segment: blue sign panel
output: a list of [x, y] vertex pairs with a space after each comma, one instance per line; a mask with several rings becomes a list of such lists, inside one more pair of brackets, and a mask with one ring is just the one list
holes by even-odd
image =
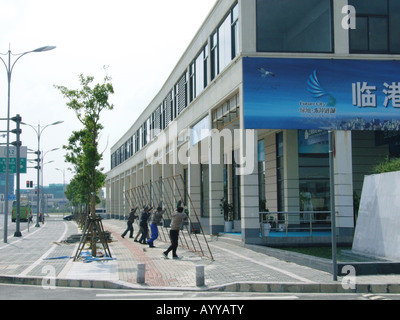
[[243, 77], [244, 121], [246, 129], [291, 129], [356, 130], [400, 130], [400, 61], [312, 59], [272, 58], [243, 58]]

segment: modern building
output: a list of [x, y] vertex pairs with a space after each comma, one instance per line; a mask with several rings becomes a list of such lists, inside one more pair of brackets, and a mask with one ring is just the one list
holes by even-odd
[[[48, 213], [57, 212], [70, 212], [69, 202], [64, 193], [66, 185], [62, 184], [51, 184], [48, 186], [41, 187], [40, 196], [40, 212]], [[32, 208], [34, 213], [37, 212], [37, 188], [33, 189], [21, 189], [21, 197], [31, 202]]]
[[[5, 210], [5, 203], [6, 185], [6, 174], [4, 173], [0, 173], [0, 214], [4, 214]], [[13, 192], [14, 188], [14, 174], [9, 174], [9, 184], [8, 188], [9, 192], [9, 198], [12, 204], [12, 202], [14, 194]], [[10, 207], [12, 206], [10, 204], [9, 206], [9, 211], [11, 211]]]
[[330, 228], [330, 190], [328, 129], [333, 131], [334, 177], [334, 190], [336, 209], [336, 225], [339, 238], [351, 239], [355, 227], [354, 199], [361, 194], [364, 175], [370, 174], [372, 166], [388, 157], [399, 156], [400, 94], [400, 1], [393, 0], [218, 0], [158, 93], [129, 129], [111, 149], [111, 169], [107, 174], [106, 189], [107, 213], [118, 218], [126, 218], [130, 209], [124, 197], [128, 190], [159, 179], [180, 174], [184, 179], [190, 196], [196, 204], [205, 233], [224, 232], [224, 218], [220, 211], [221, 197], [233, 205], [234, 231], [240, 232], [245, 243], [262, 243], [270, 240], [261, 237], [263, 220], [267, 217], [274, 229], [290, 227], [300, 230], [302, 225], [312, 223]]

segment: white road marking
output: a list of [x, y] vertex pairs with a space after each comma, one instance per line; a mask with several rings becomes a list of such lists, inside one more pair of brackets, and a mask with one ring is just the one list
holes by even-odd
[[231, 254], [254, 263], [273, 270], [279, 272], [288, 276], [306, 283], [315, 283], [315, 282], [305, 278], [284, 270], [261, 262], [256, 260], [237, 253], [228, 249], [218, 247], [219, 250], [222, 250], [227, 252]]
[[[26, 276], [37, 266], [43, 261], [43, 259], [47, 258], [50, 254], [58, 245], [54, 244], [53, 244], [49, 250], [45, 253], [35, 262], [22, 272], [18, 275], [22, 277], [25, 276]], [[68, 225], [64, 222], [63, 221], [64, 227], [65, 227], [64, 232], [61, 236], [56, 242], [59, 242], [63, 240], [68, 230]]]

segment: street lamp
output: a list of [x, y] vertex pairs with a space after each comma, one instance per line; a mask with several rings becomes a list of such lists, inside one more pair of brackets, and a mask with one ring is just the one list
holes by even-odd
[[[38, 143], [37, 152], [35, 152], [37, 155], [37, 182], [38, 186], [37, 201], [37, 221], [35, 227], [40, 227], [39, 220], [39, 216], [40, 186], [39, 182], [40, 176], [40, 153], [41, 155], [40, 148], [40, 139], [43, 132], [47, 127], [57, 125], [62, 123], [65, 121], [58, 121], [51, 124], [44, 126], [41, 130], [40, 124], [39, 122], [37, 130], [34, 126], [23, 122], [21, 122], [21, 124], [29, 126], [34, 129], [37, 135], [38, 139]], [[55, 149], [51, 150], [52, 151]]]
[[[55, 168], [55, 170], [62, 172], [63, 176], [63, 195], [64, 199], [66, 197], [65, 194], [66, 189], [65, 188], [65, 169], [63, 169]], [[63, 218], [64, 216], [64, 209], [63, 211]]]
[[[8, 52], [4, 54], [0, 54], [4, 56], [8, 55], [8, 63], [6, 63], [0, 55], [0, 59], [3, 63], [5, 67], [7, 72], [8, 88], [8, 97], [7, 120], [7, 141], [6, 146], [7, 144], [6, 151], [7, 151], [6, 158], [6, 175], [5, 198], [5, 205], [4, 228], [4, 243], [7, 243], [7, 236], [8, 214], [8, 207], [9, 185], [9, 148], [10, 142], [9, 144], [10, 122], [10, 108], [11, 86], [11, 82], [12, 72], [17, 61], [24, 56], [30, 53], [35, 53], [48, 51], [52, 50], [56, 48], [55, 46], [44, 46], [46, 47], [41, 47], [31, 51], [26, 52], [19, 54], [12, 54], [10, 48], [9, 48]], [[11, 64], [11, 55], [17, 56], [16, 60]]]

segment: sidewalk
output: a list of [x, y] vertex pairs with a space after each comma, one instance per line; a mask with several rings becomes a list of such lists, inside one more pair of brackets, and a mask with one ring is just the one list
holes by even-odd
[[[8, 244], [0, 243], [0, 282], [25, 284], [48, 285], [66, 286], [105, 288], [187, 290], [247, 291], [276, 292], [356, 293], [400, 293], [400, 275], [390, 275], [359, 276], [355, 278], [357, 289], [345, 289], [342, 285], [342, 277], [335, 282], [333, 276], [329, 273], [278, 259], [256, 251], [254, 246], [244, 246], [238, 236], [230, 235], [223, 235], [219, 237], [207, 237], [215, 261], [178, 247], [179, 260], [165, 259], [162, 253], [170, 244], [159, 241], [155, 242], [156, 248], [151, 248], [133, 241], [126, 236], [124, 240], [120, 235], [126, 229], [126, 222], [117, 220], [103, 220], [104, 229], [111, 232], [113, 240], [109, 245], [114, 261], [74, 262], [70, 257], [74, 255], [78, 244], [66, 244], [62, 242], [70, 235], [79, 233], [75, 223], [49, 219], [40, 229], [31, 228], [29, 233], [25, 230], [22, 238], [9, 238]], [[196, 266], [204, 266], [205, 274], [205, 287], [196, 287]], [[137, 263], [146, 264], [145, 284], [137, 284]], [[138, 229], [135, 224], [135, 236]]]

